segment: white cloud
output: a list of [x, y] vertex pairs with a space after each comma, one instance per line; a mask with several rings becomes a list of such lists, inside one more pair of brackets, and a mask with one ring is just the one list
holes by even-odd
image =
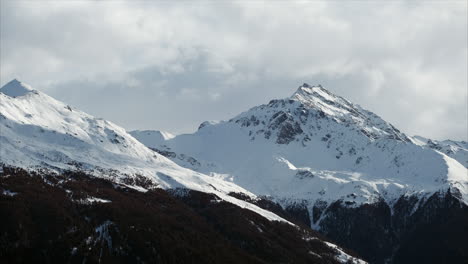
[[[463, 1], [430, 2], [426, 1], [393, 1], [382, 3], [352, 1], [346, 2], [263, 2], [257, 1], [156, 3], [148, 1], [39, 1], [1, 1], [0, 45], [0, 84], [5, 83], [13, 78], [20, 78], [36, 87], [86, 110], [117, 122], [129, 128], [159, 128], [178, 132], [194, 130], [203, 119], [227, 119], [251, 106], [266, 102], [272, 98], [289, 96], [301, 82], [321, 83], [332, 91], [344, 96], [379, 114], [406, 132], [439, 138], [466, 139], [467, 129], [467, 3]], [[110, 111], [112, 104], [120, 106]]]

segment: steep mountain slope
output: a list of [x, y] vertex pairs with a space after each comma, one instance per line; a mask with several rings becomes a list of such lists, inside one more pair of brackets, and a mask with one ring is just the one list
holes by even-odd
[[[190, 168], [203, 172], [230, 179], [234, 182], [257, 194], [290, 199], [305, 199], [312, 202], [321, 201], [329, 202], [341, 199], [355, 205], [377, 201], [381, 199], [393, 204], [401, 195], [414, 195], [427, 196], [441, 190], [455, 192], [465, 204], [468, 200], [466, 169], [460, 163], [443, 154], [415, 144], [403, 133], [374, 114], [331, 93], [319, 86], [311, 87], [305, 84], [291, 98], [280, 100], [272, 100], [269, 104], [255, 107], [226, 122], [203, 126], [195, 134], [183, 135], [163, 141], [157, 150], [184, 154], [194, 158], [198, 163]], [[172, 159], [182, 165], [188, 165], [177, 159]], [[151, 143], [150, 147], [155, 148], [155, 144]]]
[[[126, 256], [130, 258], [126, 262], [144, 262], [136, 251], [141, 252], [144, 243], [153, 243], [135, 238], [135, 233], [119, 233], [127, 224], [121, 216], [128, 211], [127, 207], [138, 206], [133, 212], [139, 216], [129, 222], [138, 224], [138, 219], [143, 221], [145, 213], [152, 215], [165, 212], [148, 205], [145, 197], [160, 204], [156, 206], [163, 208], [174, 202], [164, 194], [154, 196], [154, 191], [164, 193], [163, 188], [179, 197], [186, 197], [184, 193], [191, 192], [202, 196], [200, 200], [188, 198], [189, 207], [201, 206], [199, 214], [203, 215], [205, 206], [211, 214], [220, 214], [227, 204], [244, 221], [260, 218], [280, 225], [279, 230], [287, 226], [297, 231], [295, 241], [304, 230], [272, 212], [255, 205], [252, 201], [260, 201], [254, 194], [235, 184], [181, 167], [167, 158], [152, 151], [134, 138], [122, 128], [108, 121], [97, 118], [69, 106], [14, 79], [0, 89], [0, 162], [1, 168], [0, 213], [9, 220], [10, 227], [2, 230], [0, 243], [7, 243], [1, 250], [0, 257], [6, 257], [8, 261], [23, 262], [24, 258], [17, 258], [18, 253], [34, 253], [45, 262], [51, 262], [50, 257], [57, 256], [56, 262], [72, 261], [77, 252], [81, 263], [87, 257], [99, 262], [105, 249], [103, 245], [108, 244], [107, 261], [114, 261], [116, 256]], [[322, 248], [324, 253], [320, 255], [303, 239], [302, 261], [308, 258], [322, 258], [326, 262], [361, 262], [345, 253], [335, 245], [312, 236]], [[149, 261], [164, 255], [163, 263], [178, 262], [182, 259], [163, 245], [164, 239], [156, 240], [157, 246], [145, 248], [145, 259]], [[65, 235], [60, 228], [75, 230], [70, 241], [80, 242], [80, 248], [69, 248], [70, 254], [59, 252], [53, 245], [61, 247]], [[109, 235], [109, 225], [94, 226], [89, 224], [90, 217], [79, 217], [79, 211], [95, 216], [94, 220], [111, 217], [120, 229], [113, 229], [113, 235]], [[248, 252], [235, 242], [235, 247], [240, 247], [240, 251], [225, 254], [231, 257], [262, 263], [266, 260]], [[196, 231], [184, 235], [178, 226], [174, 235], [182, 237], [182, 241], [193, 244], [204, 232], [202, 227], [190, 226]], [[203, 239], [215, 244], [223, 239], [236, 240], [236, 236], [228, 237], [229, 227], [223, 224], [224, 232], [212, 233]], [[167, 218], [177, 222], [179, 215], [190, 215], [190, 208], [184, 208], [179, 204]], [[89, 231], [94, 228], [98, 237], [91, 241], [78, 241], [75, 236], [85, 239], [83, 232], [75, 229], [80, 226]], [[111, 209], [102, 211], [80, 206], [95, 204], [109, 205]], [[56, 228], [48, 223], [52, 219], [67, 219]], [[159, 228], [156, 222], [141, 228], [150, 229]], [[221, 246], [225, 253], [232, 246], [228, 243]], [[117, 239], [118, 246], [112, 248], [112, 238]], [[211, 260], [211, 255], [199, 256], [200, 259]], [[294, 249], [284, 248], [293, 257]], [[234, 194], [239, 194], [249, 199], [238, 199]], [[155, 254], [156, 248], [167, 253]], [[95, 250], [98, 242], [100, 246], [100, 254]], [[207, 250], [192, 246], [190, 250]], [[38, 225], [31, 225], [31, 221], [38, 221]], [[289, 243], [279, 240], [271, 243]], [[218, 208], [211, 203], [224, 205]], [[131, 192], [139, 197], [137, 202]], [[200, 221], [199, 216], [194, 216], [195, 221]], [[248, 240], [248, 234], [241, 239]], [[264, 232], [257, 229], [255, 234]], [[42, 233], [50, 229], [52, 233]], [[218, 228], [217, 223], [210, 223]], [[15, 236], [21, 233], [25, 236]], [[267, 244], [259, 246], [265, 248]], [[11, 235], [14, 239], [8, 240]], [[44, 240], [49, 235], [49, 240]]]
[[275, 221], [270, 221], [251, 211], [221, 200], [216, 195], [188, 190], [171, 190], [167, 192], [161, 189], [151, 190], [145, 193], [134, 190], [123, 185], [117, 185], [111, 181], [94, 177], [78, 172], [68, 172], [64, 174], [30, 174], [23, 170], [6, 167], [0, 173], [0, 213], [3, 222], [0, 228], [0, 263], [7, 263], [349, 263], [365, 263], [345, 253], [328, 242], [323, 242], [323, 237], [313, 231]]
[[5, 165], [14, 166], [31, 169], [46, 169], [56, 173], [66, 170], [79, 170], [95, 176], [111, 179], [119, 183], [125, 183], [144, 190], [138, 182], [143, 182], [147, 185], [166, 189], [173, 188], [186, 188], [199, 191], [214, 193], [226, 200], [254, 210], [270, 219], [284, 221], [283, 219], [267, 211], [229, 196], [228, 193], [237, 192], [254, 195], [244, 189], [232, 183], [213, 178], [181, 167], [168, 159], [150, 150], [130, 135], [122, 128], [108, 121], [94, 117], [60, 102], [41, 92], [34, 90], [18, 81], [14, 80], [0, 89], [0, 162]]
[[[372, 261], [379, 262], [392, 259], [407, 229], [397, 230], [391, 221], [407, 221], [417, 225], [419, 220], [409, 220], [413, 215], [437, 197], [447, 197], [443, 200], [454, 207], [468, 208], [468, 172], [464, 166], [444, 153], [419, 144], [376, 115], [328, 91], [322, 87], [304, 84], [289, 98], [271, 101], [267, 104], [255, 107], [227, 121], [215, 123], [203, 123], [195, 134], [180, 135], [164, 141], [158, 146], [152, 141], [150, 146], [157, 152], [170, 158], [180, 165], [235, 183], [256, 194], [266, 196], [282, 204], [284, 208], [300, 208], [309, 216], [311, 225], [357, 251]], [[372, 228], [375, 237], [355, 243], [357, 239]], [[350, 216], [357, 213], [368, 216], [364, 219]], [[367, 226], [367, 231], [355, 225]]]

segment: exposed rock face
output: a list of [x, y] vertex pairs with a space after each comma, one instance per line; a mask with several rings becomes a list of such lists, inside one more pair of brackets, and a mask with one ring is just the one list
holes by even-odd
[[[333, 122], [343, 124], [348, 127], [358, 125], [361, 129], [358, 131], [370, 139], [386, 138], [407, 142], [411, 140], [403, 133], [373, 113], [355, 105], [343, 98], [332, 94], [321, 86], [311, 86], [305, 83], [290, 98], [271, 100], [268, 104], [255, 107], [247, 112], [229, 121], [239, 124], [243, 127], [251, 127], [252, 134], [263, 134], [266, 139], [274, 135], [276, 143], [281, 144], [287, 144], [295, 139], [307, 141], [307, 133], [301, 134], [306, 130], [320, 130], [322, 125], [312, 120], [323, 119], [327, 119]], [[317, 126], [311, 126], [310, 122], [317, 123]]]
[[188, 156], [184, 154], [178, 154], [174, 152], [168, 150], [164, 150], [155, 148], [149, 148], [156, 152], [170, 159], [177, 159], [181, 162], [185, 162], [186, 163], [185, 166], [194, 169], [199, 168], [201, 165], [195, 158]]

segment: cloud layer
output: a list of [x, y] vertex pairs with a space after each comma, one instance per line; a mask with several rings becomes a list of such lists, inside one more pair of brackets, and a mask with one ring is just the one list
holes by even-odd
[[39, 1], [1, 1], [0, 46], [0, 81], [2, 85], [13, 78], [18, 78], [55, 97], [91, 113], [111, 120], [129, 129], [160, 129], [178, 133], [193, 131], [205, 119], [228, 119], [252, 106], [267, 102], [271, 99], [290, 96], [302, 82], [319, 83], [331, 91], [347, 98], [380, 115], [407, 133], [437, 138], [467, 139], [468, 6], [466, 1], [448, 1], [444, 2], [414, 1], [375, 3], [369, 1], [329, 2], [265, 2], [255, 1], [231, 2], [196, 2], [162, 3], [126, 1]]

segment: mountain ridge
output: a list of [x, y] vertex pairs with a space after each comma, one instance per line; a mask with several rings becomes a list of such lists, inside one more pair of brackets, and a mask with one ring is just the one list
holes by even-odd
[[[373, 113], [330, 92], [321, 86], [301, 85], [291, 97], [272, 100], [268, 103], [251, 108], [227, 121], [202, 123], [196, 133], [173, 136], [161, 132], [141, 131], [130, 132], [108, 121], [94, 117], [16, 81], [6, 89], [10, 96], [0, 91], [0, 153], [1, 177], [9, 178], [11, 173], [25, 176], [12, 167], [20, 167], [44, 180], [44, 184], [59, 188], [56, 192], [64, 194], [60, 186], [69, 183], [66, 177], [69, 171], [108, 181], [115, 189], [128, 188], [144, 194], [158, 188], [183, 194], [190, 190], [207, 194], [212, 197], [190, 202], [202, 209], [220, 200], [257, 214], [270, 221], [298, 227], [272, 211], [282, 211], [355, 251], [373, 263], [401, 263], [415, 261], [413, 251], [426, 256], [418, 258], [432, 262], [457, 261], [466, 257], [463, 252], [468, 252], [468, 247], [459, 243], [461, 237], [466, 237], [468, 186], [467, 168], [449, 156], [445, 148], [460, 147], [455, 153], [463, 153], [463, 146], [452, 142], [430, 142], [421, 138], [407, 136], [392, 125]], [[98, 188], [92, 195], [76, 200], [80, 203], [112, 205], [111, 199], [100, 196]], [[17, 190], [8, 184], [0, 194], [2, 198], [15, 199], [30, 189]], [[423, 235], [428, 229], [443, 234], [443, 239], [432, 239]], [[443, 249], [443, 255], [431, 250], [433, 247]], [[267, 205], [260, 206], [261, 199], [268, 199]], [[444, 220], [454, 224], [444, 227]]]
[[[289, 98], [272, 100], [266, 104], [256, 106], [226, 121], [203, 123], [195, 133], [179, 135], [158, 146], [152, 145], [152, 149], [182, 166], [233, 182], [258, 195], [279, 203], [286, 210], [290, 210], [305, 219], [304, 223], [359, 253], [372, 263], [412, 263], [422, 260], [434, 263], [460, 261], [468, 257], [463, 252], [468, 250], [468, 246], [459, 244], [461, 237], [468, 236], [464, 229], [468, 220], [468, 172], [466, 167], [448, 155], [447, 151], [441, 151], [405, 134], [375, 114], [338, 96], [334, 95], [322, 87], [304, 84]], [[425, 235], [428, 229], [437, 232], [442, 239], [438, 242]], [[451, 248], [458, 248], [456, 254]], [[447, 222], [455, 223], [446, 227]], [[449, 256], [457, 260], [448, 260]]]
[[[375, 186], [381, 186], [382, 190], [376, 190], [383, 195], [392, 191], [387, 190], [389, 186], [399, 193], [389, 199], [395, 199], [406, 193], [411, 194], [425, 189], [429, 194], [439, 190], [437, 186], [445, 186], [441, 181], [446, 177], [447, 185], [441, 189], [460, 188], [465, 204], [467, 200], [467, 180], [457, 162], [441, 154], [417, 145], [406, 135], [376, 115], [328, 92], [322, 87], [304, 84], [291, 98], [272, 100], [267, 104], [254, 107], [225, 122], [203, 126], [193, 134], [180, 135], [166, 141], [159, 150], [183, 154], [196, 160], [196, 165], [190, 164], [179, 158], [173, 160], [180, 164], [208, 174], [212, 173], [229, 177], [237, 175], [241, 179], [237, 182], [249, 190], [251, 186], [241, 178], [261, 177], [258, 172], [252, 173], [256, 166], [262, 167], [270, 177], [280, 170], [283, 175], [293, 170], [292, 178], [297, 173], [308, 173], [337, 179], [341, 177], [348, 182], [360, 182], [367, 186], [368, 193], [372, 194], [375, 190]], [[431, 163], [418, 162], [414, 155], [419, 155], [419, 159], [430, 159]], [[273, 195], [275, 190], [264, 190], [263, 195]], [[249, 165], [249, 160], [255, 160], [255, 164]], [[329, 173], [335, 171], [338, 178]], [[368, 186], [367, 179], [373, 181]], [[321, 92], [320, 98], [314, 97]], [[289, 182], [282, 182], [286, 187]], [[236, 167], [248, 168], [243, 170]], [[242, 165], [236, 163], [240, 161]]]
[[[238, 200], [227, 194], [231, 192], [238, 192], [254, 197], [255, 195], [234, 184], [204, 175], [179, 166], [167, 158], [152, 151], [131, 136], [122, 128], [110, 122], [90, 115], [69, 106], [41, 92], [33, 90], [20, 96], [10, 96], [4, 93], [3, 87], [0, 93], [0, 143], [2, 147], [0, 151], [0, 161], [2, 165], [19, 167], [31, 170], [46, 170], [52, 173], [61, 173], [67, 170], [79, 170], [98, 177], [114, 180], [118, 183], [126, 183], [136, 189], [145, 191], [148, 189], [135, 183], [145, 178], [150, 188], [186, 188], [204, 192], [215, 193], [224, 200], [236, 203], [240, 206], [253, 210], [271, 220], [288, 222], [275, 214], [243, 201]], [[15, 89], [22, 91], [21, 87], [16, 85], [20, 81], [14, 81]], [[6, 89], [15, 94], [13, 89]], [[9, 82], [6, 87], [12, 87]]]

